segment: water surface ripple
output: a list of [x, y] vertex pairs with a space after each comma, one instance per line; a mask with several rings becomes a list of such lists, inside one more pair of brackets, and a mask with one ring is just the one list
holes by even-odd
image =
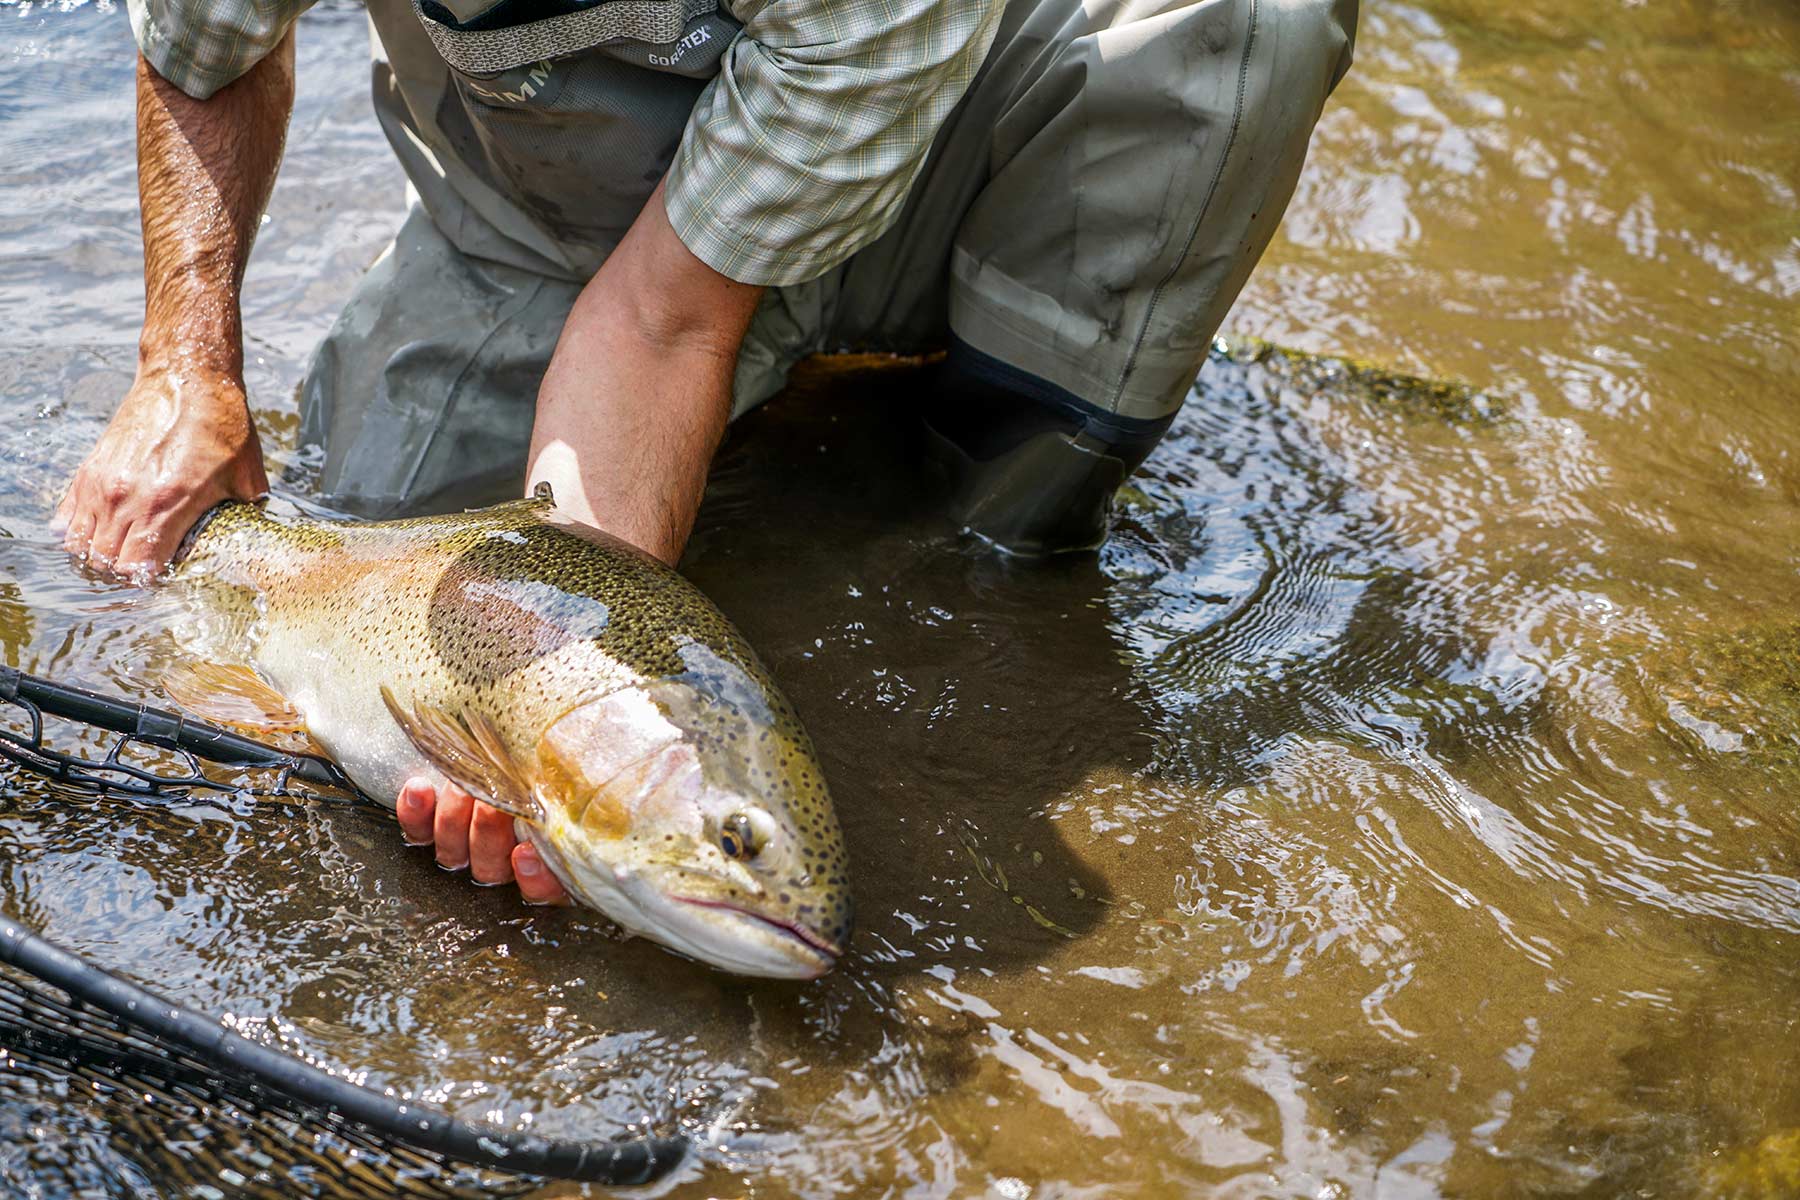
[[[742, 423], [725, 446], [686, 568], [762, 649], [818, 740], [852, 847], [861, 927], [844, 968], [813, 986], [749, 985], [685, 963], [576, 911], [537, 912], [436, 870], [376, 812], [199, 801], [165, 811], [56, 796], [32, 780], [0, 775], [0, 907], [82, 953], [262, 1039], [465, 1115], [577, 1137], [644, 1121], [690, 1133], [703, 1149], [663, 1191], [672, 1196], [1245, 1197], [1796, 1194], [1800, 1189], [1800, 667], [1800, 222], [1800, 16], [1781, 0], [1642, 4], [1368, 0], [1355, 71], [1326, 116], [1288, 223], [1230, 320], [1240, 338], [1222, 346], [1166, 444], [1125, 491], [1118, 529], [1098, 556], [1033, 567], [997, 562], [938, 523], [915, 466], [908, 373], [824, 372]], [[165, 600], [82, 575], [43, 531], [59, 491], [131, 377], [140, 295], [125, 13], [113, 6], [0, 4], [0, 315], [11, 341], [0, 383], [0, 650], [9, 664], [131, 694], [153, 693], [180, 618]], [[294, 390], [312, 345], [399, 219], [402, 185], [368, 109], [364, 20], [354, 7], [322, 5], [303, 22], [295, 131], [246, 291], [250, 383], [267, 440], [294, 463]], [[17, 1064], [0, 1069], [0, 1193], [51, 1197], [232, 1195], [195, 1146]]]

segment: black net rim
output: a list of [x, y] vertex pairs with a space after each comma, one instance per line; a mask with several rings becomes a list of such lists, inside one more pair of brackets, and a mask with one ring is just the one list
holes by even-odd
[[556, 1139], [452, 1117], [441, 1111], [358, 1085], [280, 1051], [242, 1037], [202, 1013], [167, 1000], [52, 943], [10, 918], [0, 918], [0, 960], [67, 994], [73, 1002], [93, 1007], [160, 1044], [171, 1046], [204, 1067], [284, 1098], [298, 1108], [364, 1129], [379, 1138], [446, 1162], [463, 1164], [515, 1176], [626, 1186], [651, 1182], [670, 1172], [685, 1156], [688, 1142], [682, 1137], [636, 1137], [592, 1141]]

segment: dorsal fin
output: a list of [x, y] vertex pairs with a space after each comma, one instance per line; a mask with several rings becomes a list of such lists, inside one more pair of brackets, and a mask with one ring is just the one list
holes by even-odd
[[547, 513], [555, 507], [555, 500], [551, 484], [547, 481], [539, 481], [534, 487], [530, 496], [478, 508], [464, 509], [467, 513], [488, 513], [519, 509], [540, 513]]

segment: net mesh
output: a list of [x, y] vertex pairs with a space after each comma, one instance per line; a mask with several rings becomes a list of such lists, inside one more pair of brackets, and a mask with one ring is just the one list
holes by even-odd
[[[17, 1140], [0, 1126], [0, 1141], [52, 1151], [14, 1164], [53, 1193], [90, 1194], [107, 1174], [130, 1195], [134, 1176], [155, 1186], [159, 1194], [196, 1198], [391, 1197], [449, 1198], [525, 1194], [542, 1181], [465, 1164], [391, 1139], [340, 1115], [297, 1103], [249, 1074], [225, 1070], [11, 966], [0, 965], [0, 1104], [9, 1110]], [[100, 1131], [118, 1162], [84, 1162], [55, 1148], [50, 1129]]]

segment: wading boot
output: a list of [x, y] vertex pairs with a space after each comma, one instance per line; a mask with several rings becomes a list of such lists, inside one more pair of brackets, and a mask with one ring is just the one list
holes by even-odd
[[946, 478], [950, 489], [949, 515], [966, 529], [1010, 554], [1032, 558], [1094, 549], [1105, 541], [1115, 492], [1157, 444], [1174, 417], [1151, 420], [1118, 417], [1050, 383], [958, 342], [927, 382], [924, 428], [928, 458]]

